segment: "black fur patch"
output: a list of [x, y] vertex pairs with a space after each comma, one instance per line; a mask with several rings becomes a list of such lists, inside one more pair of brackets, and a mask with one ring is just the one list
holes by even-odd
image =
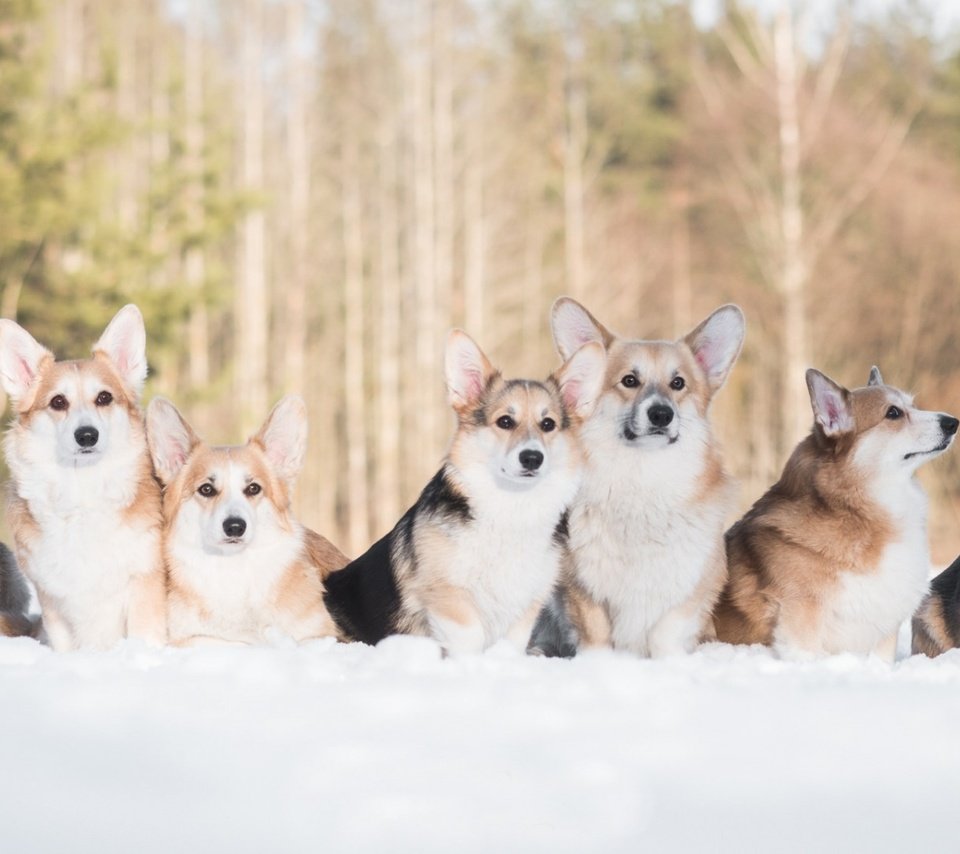
[[941, 600], [944, 623], [951, 640], [955, 646], [960, 646], [960, 556], [931, 582], [931, 593]]
[[467, 498], [456, 489], [447, 476], [447, 470], [444, 466], [426, 486], [414, 506], [408, 510], [391, 531], [362, 555], [340, 570], [333, 573], [326, 579], [324, 601], [331, 615], [343, 634], [349, 639], [374, 644], [397, 631], [401, 605], [401, 597], [397, 582], [397, 561], [402, 560], [410, 565], [415, 573], [417, 559], [413, 539], [416, 518], [423, 516], [465, 522], [473, 518]]
[[569, 510], [565, 510], [561, 516], [557, 525], [554, 530], [552, 537], [553, 542], [558, 548], [562, 548], [566, 546], [569, 540]]
[[330, 574], [325, 581], [324, 603], [345, 638], [373, 645], [395, 632], [401, 601], [394, 574], [391, 556], [391, 544], [401, 521], [396, 528], [376, 543], [365, 553], [342, 569]]

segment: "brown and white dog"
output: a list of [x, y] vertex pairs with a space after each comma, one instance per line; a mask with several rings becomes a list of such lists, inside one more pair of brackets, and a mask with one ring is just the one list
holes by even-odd
[[710, 624], [710, 613], [726, 577], [723, 531], [734, 493], [709, 421], [710, 402], [725, 381], [741, 349], [745, 330], [743, 314], [735, 305], [722, 306], [688, 334], [676, 341], [631, 340], [613, 334], [572, 298], [560, 298], [553, 307], [552, 322], [556, 346], [564, 359], [589, 342], [599, 342], [607, 352], [607, 370], [598, 404], [580, 432], [587, 457], [583, 482], [569, 514], [570, 558], [563, 587], [566, 611], [575, 631], [574, 646], [611, 646], [646, 656], [660, 656], [691, 651]]
[[257, 644], [281, 636], [298, 641], [336, 635], [335, 627], [323, 603], [324, 581], [329, 572], [348, 563], [340, 551], [323, 537], [301, 525], [291, 514], [291, 492], [302, 466], [306, 445], [307, 420], [305, 403], [299, 396], [286, 396], [275, 407], [258, 433], [240, 447], [212, 447], [201, 441], [173, 405], [161, 397], [151, 401], [147, 414], [149, 443], [158, 477], [163, 482], [164, 548], [169, 576], [169, 631], [172, 644], [193, 645], [209, 642]]
[[960, 556], [931, 582], [930, 592], [921, 604], [912, 621], [912, 653], [935, 657], [951, 649], [960, 647]]
[[450, 449], [438, 472], [396, 526], [355, 561], [329, 577], [326, 601], [345, 638], [373, 644], [394, 633], [407, 633], [434, 637], [448, 654], [479, 653], [502, 638], [525, 650], [536, 618], [557, 583], [566, 537], [566, 513], [580, 482], [583, 452], [577, 429], [593, 409], [603, 375], [604, 353], [597, 343], [580, 349], [546, 382], [503, 378], [467, 333], [455, 329], [449, 336], [446, 354], [446, 377], [450, 401], [459, 421]]
[[159, 645], [165, 641], [165, 586], [160, 541], [161, 527], [160, 488], [153, 475], [138, 399], [147, 373], [143, 319], [137, 307], [129, 305], [119, 311], [94, 346], [92, 359], [60, 362], [14, 321], [0, 319], [0, 381], [14, 403], [16, 418], [3, 444], [11, 474], [8, 521], [13, 533], [19, 566], [37, 589], [47, 639], [55, 650], [108, 647], [125, 637], [138, 637]]
[[727, 534], [729, 580], [715, 614], [717, 638], [724, 642], [771, 645], [784, 657], [807, 658], [842, 652], [874, 653], [893, 661], [899, 626], [914, 613], [928, 588], [929, 556], [926, 526], [927, 500], [914, 475], [917, 468], [950, 447], [959, 420], [943, 413], [919, 410], [909, 395], [884, 383], [877, 367], [872, 368], [867, 386], [849, 391], [813, 368], [806, 375], [815, 422], [812, 433], [793, 451], [780, 479]]
[[28, 615], [30, 596], [26, 583], [18, 568], [13, 554], [4, 544], [0, 543], [0, 636], [14, 637], [34, 634], [38, 626]]

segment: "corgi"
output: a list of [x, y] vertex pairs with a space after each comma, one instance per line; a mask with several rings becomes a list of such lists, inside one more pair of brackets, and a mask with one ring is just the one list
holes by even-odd
[[306, 447], [307, 415], [303, 399], [291, 394], [278, 402], [257, 434], [241, 447], [212, 447], [200, 440], [172, 403], [162, 398], [153, 399], [147, 409], [148, 440], [157, 476], [163, 484], [164, 550], [168, 572], [168, 614], [170, 642], [181, 647], [215, 642], [254, 644], [279, 636], [299, 641], [336, 635], [336, 629], [323, 603], [324, 579], [330, 571], [346, 565], [348, 559], [328, 540], [301, 525], [291, 514], [291, 493], [302, 466]]
[[579, 486], [582, 452], [577, 430], [591, 411], [603, 377], [605, 359], [602, 347], [594, 343], [581, 349], [545, 382], [504, 379], [466, 332], [452, 330], [445, 350], [445, 371], [449, 400], [457, 418], [457, 429], [441, 467], [414, 504], [391, 531], [363, 555], [328, 578], [325, 599], [344, 639], [374, 644], [389, 634], [408, 633], [436, 638], [446, 654], [478, 653], [503, 638], [522, 650], [527, 647], [535, 619], [556, 585], [566, 534], [566, 511]]
[[30, 594], [25, 581], [19, 571], [13, 554], [6, 545], [0, 543], [0, 636], [14, 637], [34, 634], [38, 626], [28, 615]]
[[935, 657], [953, 648], [960, 647], [960, 556], [931, 582], [929, 593], [922, 602], [912, 620], [912, 653]]
[[166, 642], [165, 583], [160, 543], [161, 527], [160, 486], [154, 478], [138, 401], [147, 373], [144, 323], [138, 308], [129, 304], [118, 312], [94, 346], [92, 359], [60, 362], [13, 320], [0, 319], [0, 381], [14, 404], [15, 419], [3, 443], [11, 474], [8, 516], [20, 568], [35, 587], [41, 608], [45, 638], [55, 650], [104, 649], [129, 636], [157, 645]]
[[813, 431], [795, 448], [779, 480], [726, 535], [729, 579], [715, 613], [716, 637], [723, 642], [770, 645], [784, 658], [806, 659], [844, 652], [874, 654], [893, 662], [899, 626], [915, 611], [928, 589], [929, 557], [926, 527], [927, 501], [914, 475], [918, 467], [948, 449], [960, 423], [951, 415], [918, 409], [909, 394], [885, 384], [877, 367], [873, 367], [866, 387], [848, 390], [814, 369], [805, 374], [814, 417]]
[[587, 455], [583, 482], [569, 514], [569, 555], [562, 586], [562, 602], [573, 631], [572, 647], [616, 647], [648, 658], [690, 652], [710, 629], [710, 614], [727, 576], [722, 534], [735, 493], [709, 420], [710, 403], [724, 383], [741, 350], [745, 333], [744, 313], [734, 304], [719, 308], [685, 336], [675, 341], [628, 340], [611, 332], [578, 302], [562, 296], [552, 308], [552, 329], [558, 351], [564, 359], [589, 342], [598, 342], [608, 354], [604, 388], [594, 411], [580, 432]]

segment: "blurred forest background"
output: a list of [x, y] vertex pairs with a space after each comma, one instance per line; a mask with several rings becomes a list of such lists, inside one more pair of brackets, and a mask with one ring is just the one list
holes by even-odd
[[[715, 418], [746, 507], [776, 478], [788, 452], [812, 423], [802, 371], [813, 364], [849, 386], [865, 384], [871, 364], [879, 364], [888, 382], [917, 392], [921, 405], [960, 414], [960, 342], [954, 331], [960, 300], [960, 44], [916, 3], [832, 4], [812, 18], [806, 3], [725, 4], [706, 22], [676, 0], [0, 0], [0, 309], [65, 358], [83, 356], [117, 307], [134, 300], [146, 314], [152, 375], [147, 393], [170, 396], [204, 437], [218, 444], [243, 440], [284, 392], [302, 392], [310, 408], [310, 452], [296, 503], [302, 519], [355, 555], [390, 528], [435, 470], [452, 430], [442, 382], [443, 341], [450, 325], [464, 326], [507, 374], [543, 377], [558, 365], [547, 323], [552, 299], [570, 293], [618, 332], [651, 337], [679, 336], [722, 302], [738, 301], [749, 319], [745, 351], [715, 406]], [[960, 549], [960, 450], [955, 449], [921, 475], [931, 494], [934, 558], [944, 563]]]

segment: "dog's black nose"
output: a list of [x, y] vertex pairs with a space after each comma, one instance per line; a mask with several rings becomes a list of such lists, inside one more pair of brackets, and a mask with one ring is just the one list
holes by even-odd
[[519, 460], [523, 468], [528, 471], [535, 471], [541, 467], [545, 456], [539, 451], [526, 449], [519, 452]]
[[74, 431], [75, 440], [80, 447], [85, 448], [91, 448], [97, 444], [99, 436], [99, 432], [95, 427], [89, 426], [81, 426]]
[[223, 529], [226, 536], [230, 538], [237, 538], [242, 537], [246, 529], [246, 523], [242, 518], [236, 517], [227, 517], [223, 523]]
[[941, 415], [939, 419], [940, 425], [942, 430], [945, 435], [954, 435], [960, 425], [960, 420], [954, 417], [945, 415]]
[[670, 424], [674, 416], [674, 412], [671, 407], [661, 404], [653, 404], [648, 411], [648, 418], [652, 425], [659, 428], [663, 428]]

